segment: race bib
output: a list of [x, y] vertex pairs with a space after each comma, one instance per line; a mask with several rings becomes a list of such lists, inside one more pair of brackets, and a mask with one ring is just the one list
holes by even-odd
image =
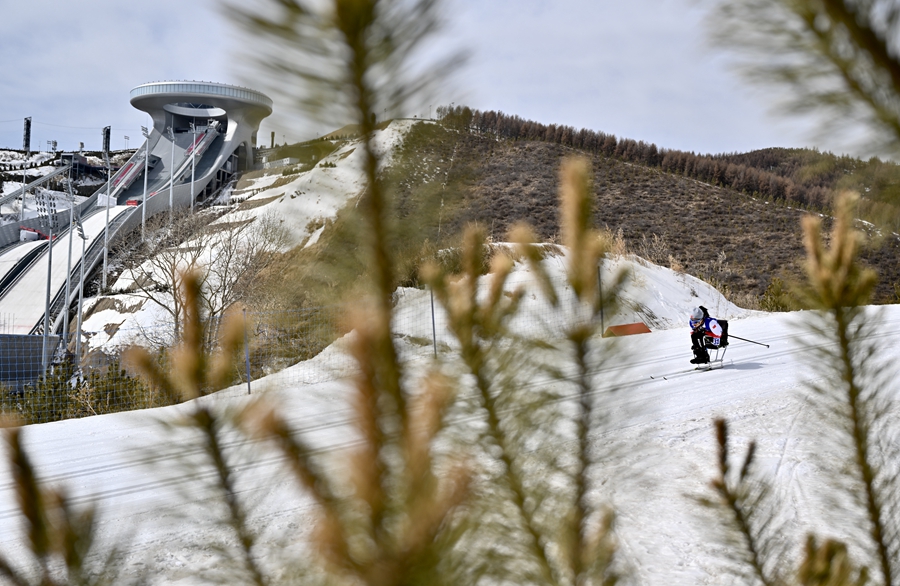
[[717, 321], [711, 320], [708, 327], [708, 331], [716, 338], [720, 338], [723, 332], [721, 325]]

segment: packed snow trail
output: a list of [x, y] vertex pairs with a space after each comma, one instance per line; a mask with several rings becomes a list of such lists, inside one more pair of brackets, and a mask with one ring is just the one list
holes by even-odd
[[[47, 287], [48, 268], [51, 270], [51, 300], [64, 288], [68, 271], [68, 255], [69, 239], [73, 239], [71, 247], [73, 269], [81, 259], [82, 243], [76, 232], [68, 229], [60, 238], [54, 238], [52, 264], [49, 268], [50, 258], [46, 251], [20, 276], [13, 286], [0, 297], [0, 315], [15, 315], [15, 321], [11, 333], [20, 334], [28, 334], [43, 317]], [[98, 238], [102, 239], [106, 224], [106, 211], [92, 214], [83, 221], [85, 235], [88, 239], [85, 245], [88, 249]], [[119, 215], [133, 209], [127, 206], [116, 206], [109, 209], [109, 220], [110, 224]], [[77, 274], [73, 280], [73, 287], [77, 287]], [[11, 250], [18, 251], [22, 245]], [[29, 246], [37, 246], [31, 243], [25, 244]]]
[[[619, 339], [621, 356], [597, 374], [597, 392], [609, 423], [591, 431], [598, 451], [618, 447], [599, 470], [596, 497], [615, 506], [622, 556], [641, 585], [732, 584], [725, 570], [719, 520], [698, 504], [697, 497], [712, 497], [709, 482], [715, 474], [716, 451], [713, 422], [718, 416], [728, 418], [735, 455], [755, 438], [759, 467], [774, 476], [784, 499], [785, 540], [799, 549], [807, 531], [842, 538], [841, 528], [852, 525], [820, 501], [834, 474], [813, 457], [830, 443], [822, 439], [831, 431], [817, 422], [805, 385], [822, 375], [809, 365], [808, 346], [822, 341], [796, 326], [805, 314], [763, 314], [744, 311], [731, 305], [706, 283], [647, 263], [632, 262], [635, 277], [623, 293], [624, 309], [615, 323], [644, 321], [654, 333]], [[203, 575], [222, 560], [213, 545], [230, 539], [229, 531], [208, 521], [217, 511], [209, 491], [210, 472], [190, 431], [174, 423], [193, 406], [187, 405], [29, 426], [23, 436], [44, 483], [69, 489], [74, 506], [96, 503], [100, 511], [98, 535], [109, 543], [127, 544], [126, 568], [158, 584], [201, 584]], [[347, 380], [308, 384], [323, 372], [344, 369], [346, 361], [330, 349], [315, 358], [253, 383], [253, 398], [242, 384], [201, 400], [221, 408], [237, 408], [261, 394], [277, 402], [280, 413], [320, 451], [334, 455], [358, 441], [348, 401], [351, 389]], [[362, 188], [357, 149], [350, 143], [327, 158], [336, 168], [318, 167], [277, 188], [278, 173], [256, 180], [250, 202], [273, 200], [248, 212], [253, 215], [275, 212], [290, 226], [295, 244], [312, 245], [323, 228], [311, 229], [349, 203]], [[267, 553], [286, 536], [304, 535], [312, 522], [311, 502], [285, 474], [273, 452], [255, 453], [256, 444], [241, 437], [228, 437], [227, 448], [237, 468], [240, 499], [251, 506], [251, 524], [262, 533], [260, 552], [264, 566], [280, 570], [282, 559]], [[730, 319], [730, 334], [771, 345], [769, 349], [732, 338], [722, 368], [706, 372], [692, 371], [687, 314], [697, 304], [708, 306], [713, 316]], [[426, 365], [431, 348], [402, 343], [403, 337], [431, 339], [431, 319], [406, 319], [426, 314], [427, 292], [407, 289], [397, 291], [397, 323], [406, 324], [398, 341], [406, 354], [416, 354], [416, 368]], [[141, 325], [149, 312], [122, 313], [108, 310], [95, 313], [84, 327], [95, 333], [91, 348], [115, 353], [124, 340], [104, 331], [126, 332], [131, 324]], [[10, 476], [0, 484], [0, 551], [13, 558], [24, 553], [23, 524], [15, 505]], [[512, 328], [540, 339], [558, 338], [560, 329], [546, 303], [529, 295], [521, 299], [523, 319], [513, 319]], [[876, 339], [888, 353], [900, 343], [900, 307], [883, 307]], [[399, 143], [406, 128], [395, 123], [378, 137], [387, 153]], [[453, 346], [440, 311], [436, 317], [439, 347]], [[604, 263], [603, 275], [630, 261], [616, 259]], [[563, 260], [550, 258], [547, 262], [561, 276]], [[574, 389], [568, 384], [558, 393], [572, 400]], [[560, 383], [537, 380], [528, 382], [534, 388]]]
[[[603, 496], [616, 506], [623, 549], [642, 584], [725, 584], [714, 521], [690, 496], [711, 496], [707, 486], [714, 473], [715, 449], [712, 422], [717, 416], [729, 419], [736, 450], [752, 438], [759, 440], [758, 460], [787, 486], [797, 512], [788, 532], [797, 545], [816, 517], [809, 493], [825, 487], [830, 478], [809, 464], [806, 456], [820, 447], [820, 441], [796, 432], [805, 416], [803, 382], [818, 376], [802, 365], [805, 351], [798, 344], [815, 342], [815, 337], [794, 328], [800, 314], [776, 314], [731, 321], [731, 332], [772, 345], [770, 349], [733, 340], [723, 369], [670, 380], [650, 380], [649, 373], [677, 371], [691, 365], [687, 327], [620, 339], [625, 352], [623, 363], [603, 374], [621, 381], [608, 406], [614, 421], [593, 436], [604, 446], [613, 441], [625, 448], [607, 476], [638, 476], [639, 482], [605, 483]], [[191, 407], [187, 405], [31, 426], [25, 429], [25, 441], [45, 482], [70, 489], [77, 504], [96, 502], [101, 512], [100, 535], [112, 540], [126, 528], [136, 528], [127, 560], [139, 569], [148, 557], [157, 559], [160, 584], [184, 575], [186, 568], [201, 568], [216, 561], [214, 552], [196, 545], [222, 539], [221, 528], [186, 521], [209, 508], [204, 468], [198, 462], [199, 450], [186, 429], [164, 424]], [[347, 404], [348, 382], [337, 382], [268, 390], [269, 398], [277, 398], [280, 412], [320, 449], [336, 451], [356, 441]], [[272, 544], [280, 531], [306, 524], [310, 518], [310, 501], [281, 476], [278, 457], [241, 462], [241, 497], [254, 505], [253, 521]], [[10, 481], [0, 486], [0, 546], [7, 555], [22, 550], [22, 526], [15, 509]], [[879, 336], [886, 349], [900, 343], [900, 308], [887, 307]], [[203, 399], [217, 405], [235, 407], [248, 401], [243, 386]], [[239, 461], [249, 444], [243, 438], [232, 438], [229, 448]]]

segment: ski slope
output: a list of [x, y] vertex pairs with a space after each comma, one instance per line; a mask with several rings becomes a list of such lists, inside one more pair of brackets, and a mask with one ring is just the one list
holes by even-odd
[[[630, 305], [670, 325], [651, 333], [617, 340], [623, 354], [597, 378], [609, 424], [592, 430], [592, 438], [602, 449], [616, 448], [616, 456], [602, 469], [602, 487], [594, 495], [615, 507], [621, 557], [639, 584], [666, 586], [734, 583], [725, 570], [717, 519], [695, 499], [713, 496], [708, 485], [715, 472], [714, 418], [728, 418], [735, 450], [743, 450], [751, 439], [758, 440], [758, 463], [775, 478], [786, 502], [784, 538], [799, 548], [807, 531], [814, 530], [822, 535], [845, 537], [854, 527], [838, 508], [822, 508], [833, 474], [812, 456], [823, 449], [823, 430], [809, 406], [810, 396], [804, 385], [822, 375], [809, 365], [805, 345], [822, 343], [799, 327], [805, 313], [768, 314], [737, 309], [710, 288], [698, 289], [698, 280], [662, 268], [621, 258], [616, 265], [633, 267], [635, 276], [625, 293]], [[187, 429], [174, 425], [193, 404], [26, 427], [24, 437], [44, 482], [70, 490], [76, 504], [96, 503], [100, 511], [99, 534], [111, 543], [128, 544], [125, 561], [131, 577], [142, 576], [154, 584], [202, 584], [221, 564], [214, 545], [230, 539], [228, 530], [207, 520], [221, 512], [208, 497], [209, 470], [199, 463], [195, 439]], [[255, 452], [251, 444], [235, 436], [227, 446], [239, 468], [238, 491], [252, 511], [250, 524], [262, 534], [260, 553], [263, 565], [274, 571], [284, 566], [278, 545], [285, 536], [304, 535], [313, 519], [310, 499], [297, 490], [271, 452]], [[339, 466], [340, 450], [357, 440], [350, 423], [349, 382], [345, 379], [322, 384], [297, 384], [298, 375], [327, 367], [339, 358], [337, 345], [312, 360], [253, 383], [253, 393], [277, 401], [281, 413], [316, 446], [331, 454]], [[732, 339], [722, 370], [692, 371], [689, 332], [685, 323], [691, 306], [703, 303], [718, 317], [730, 317], [730, 334], [768, 344], [770, 348]], [[24, 552], [21, 521], [14, 510], [12, 486], [7, 478], [0, 486], [0, 551], [14, 558]], [[900, 348], [900, 306], [881, 308], [881, 348]], [[407, 342], [419, 331], [397, 331], [397, 344], [416, 369], [425, 368], [431, 349]], [[243, 385], [200, 399], [219, 408], [238, 408], [250, 400]], [[426, 291], [398, 290], [397, 314], [423, 312], [429, 301]], [[537, 297], [523, 307], [525, 312], [548, 312]], [[439, 338], [450, 342], [438, 318]]]
[[[234, 212], [223, 215], [216, 222], [226, 223], [270, 216], [276, 218], [289, 234], [289, 247], [300, 245], [307, 247], [315, 244], [327, 223], [333, 222], [339, 211], [358, 198], [365, 183], [364, 152], [356, 141], [351, 141], [320, 161], [334, 166], [326, 167], [319, 165], [298, 175], [286, 184], [282, 182], [281, 169], [276, 169], [261, 177], [247, 181], [247, 187], [234, 195], [246, 199], [246, 206], [240, 204]], [[111, 354], [118, 352], [119, 348], [141, 338], [132, 333], [153, 329], [167, 328], [172, 317], [158, 305], [139, 295], [125, 293], [133, 283], [133, 274], [127, 270], [121, 273], [110, 288], [118, 292], [107, 297], [133, 309], [127, 313], [105, 310], [94, 312], [89, 308], [102, 298], [85, 299], [86, 315], [83, 331], [90, 333], [81, 340], [88, 353], [98, 350]], [[382, 165], [390, 164], [395, 152], [414, 123], [407, 120], [391, 121], [387, 128], [376, 132], [373, 139], [373, 147], [383, 156]], [[141, 269], [153, 272], [152, 263], [147, 262]], [[162, 193], [155, 196], [167, 200], [168, 195]], [[166, 294], [161, 292], [160, 297], [166, 299]]]
[[[0, 298], [0, 314], [15, 315], [15, 321], [11, 333], [18, 334], [29, 334], [34, 326], [43, 318], [48, 285], [48, 267], [50, 280], [51, 299], [65, 286], [68, 269], [69, 240], [72, 239], [72, 268], [80, 261], [82, 252], [81, 239], [74, 230], [67, 230], [62, 237], [53, 239], [52, 260], [46, 252], [24, 273], [10, 290]], [[98, 238], [102, 239], [106, 224], [106, 211], [102, 210], [85, 219], [82, 224], [86, 235], [85, 250]], [[9, 253], [0, 258], [0, 269], [4, 274], [12, 266], [9, 262], [31, 247], [46, 243], [43, 241], [35, 241], [11, 249]], [[110, 223], [119, 215], [132, 209], [127, 205], [109, 207], [109, 219]], [[77, 288], [77, 274], [74, 283]]]
[[46, 246], [46, 240], [35, 240], [20, 243], [16, 246], [10, 247], [0, 254], [0, 277], [5, 277], [7, 273], [36, 249], [41, 247]]

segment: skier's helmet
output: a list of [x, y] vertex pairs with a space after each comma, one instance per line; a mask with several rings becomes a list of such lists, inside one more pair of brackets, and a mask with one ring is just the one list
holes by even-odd
[[704, 313], [700, 307], [696, 307], [692, 310], [691, 315], [691, 320], [694, 321], [698, 321], [704, 318]]

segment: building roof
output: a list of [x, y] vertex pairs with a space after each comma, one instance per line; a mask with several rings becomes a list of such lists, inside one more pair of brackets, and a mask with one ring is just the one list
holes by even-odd
[[160, 100], [175, 99], [181, 102], [187, 102], [199, 100], [211, 106], [237, 105], [237, 104], [253, 106], [266, 110], [264, 117], [272, 113], [273, 101], [263, 93], [247, 88], [212, 82], [186, 81], [164, 81], [141, 84], [130, 91], [130, 103], [140, 109], [144, 110], [148, 107], [158, 107]]

